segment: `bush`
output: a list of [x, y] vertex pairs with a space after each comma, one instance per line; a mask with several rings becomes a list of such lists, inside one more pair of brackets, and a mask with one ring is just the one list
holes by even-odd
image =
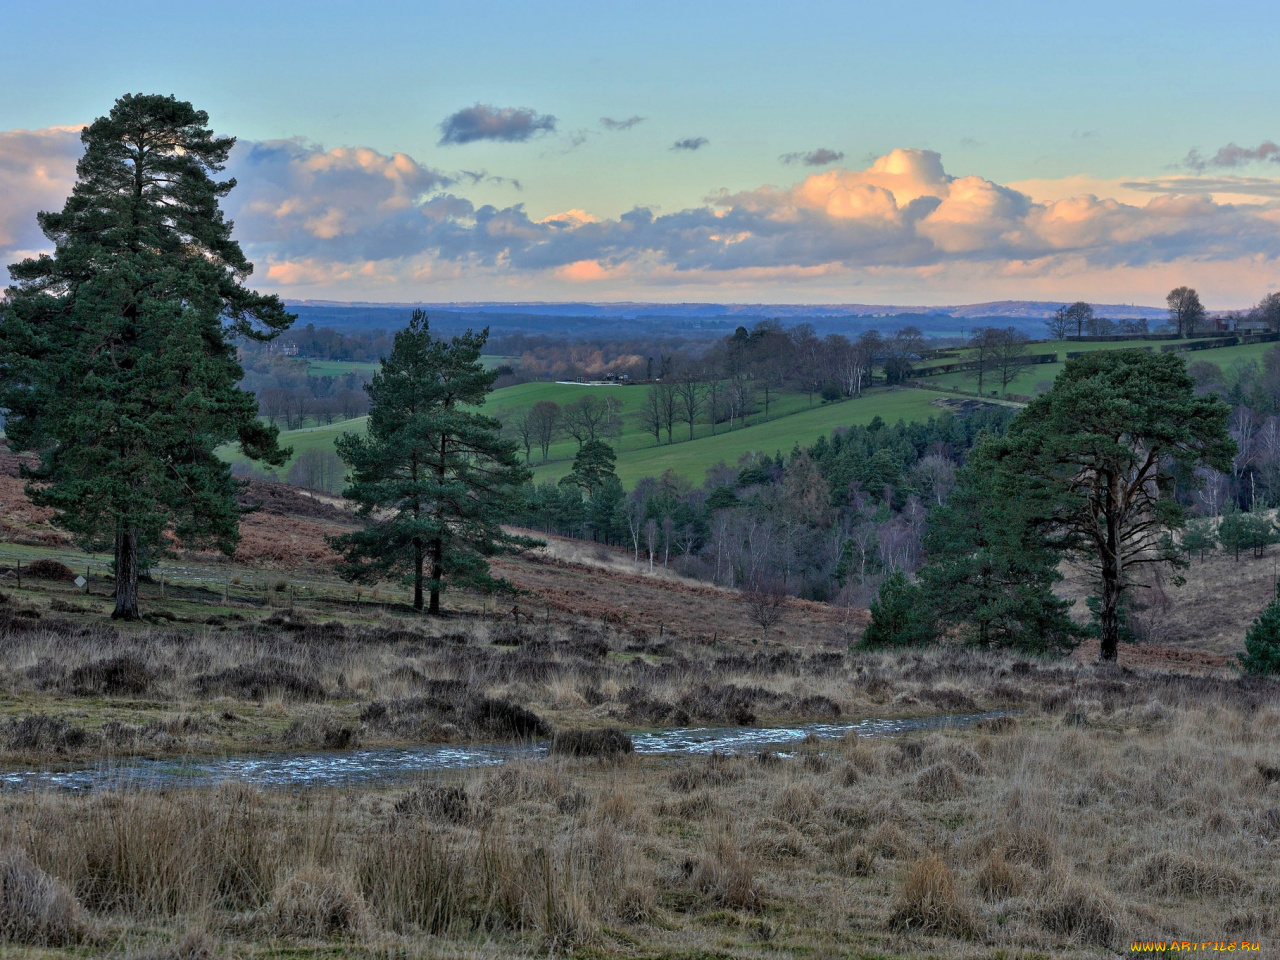
[[896, 571], [882, 581], [878, 597], [870, 606], [871, 620], [864, 634], [862, 643], [867, 646], [891, 646], [930, 643], [936, 639], [933, 623], [927, 612], [925, 597], [919, 587], [909, 582], [903, 573]]
[[78, 695], [103, 694], [110, 696], [128, 695], [133, 696], [147, 694], [155, 678], [154, 674], [142, 661], [132, 654], [124, 654], [119, 656], [97, 660], [80, 666], [71, 671], [66, 682], [67, 689]]
[[41, 558], [28, 565], [23, 572], [34, 578], [62, 582], [74, 582], [76, 574], [64, 564], [53, 559]]
[[23, 852], [15, 848], [0, 850], [0, 942], [7, 941], [41, 945], [60, 946], [76, 941], [84, 931], [80, 906], [63, 882], [50, 876], [31, 862]]
[[1280, 598], [1272, 601], [1246, 632], [1245, 653], [1237, 655], [1244, 672], [1255, 675], [1280, 675]]
[[578, 757], [599, 756], [613, 757], [632, 753], [634, 748], [630, 737], [616, 728], [605, 728], [593, 730], [575, 730], [556, 733], [551, 744], [550, 753]]

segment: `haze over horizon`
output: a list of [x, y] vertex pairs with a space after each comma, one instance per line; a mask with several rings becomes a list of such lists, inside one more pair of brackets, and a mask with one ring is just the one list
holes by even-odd
[[240, 183], [223, 204], [256, 271], [253, 286], [294, 299], [381, 302], [494, 301], [952, 305], [1016, 299], [1159, 304], [1172, 286], [1195, 285], [1210, 309], [1244, 308], [1280, 286], [1280, 152], [1274, 112], [1280, 80], [1268, 69], [1280, 8], [1255, 1], [1215, 5], [1085, 2], [1050, 11], [1013, 3], [923, 4], [911, 18], [883, 7], [814, 2], [782, 14], [765, 4], [654, 3], [641, 10], [389, 3], [358, 11], [334, 4], [220, 4], [216, 9], [57, 2], [5, 8], [8, 33], [24, 40], [0, 62], [0, 85], [19, 94], [0, 101], [0, 263], [49, 249], [34, 220], [37, 210], [59, 208], [73, 183], [81, 129], [126, 92], [172, 93], [207, 111], [214, 131], [240, 138], [228, 170]]

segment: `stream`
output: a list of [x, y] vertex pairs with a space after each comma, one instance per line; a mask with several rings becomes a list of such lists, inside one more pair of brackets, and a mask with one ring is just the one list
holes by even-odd
[[[201, 758], [124, 758], [61, 770], [0, 771], [0, 789], [87, 791], [101, 789], [154, 788], [209, 786], [235, 780], [261, 788], [364, 786], [378, 787], [403, 781], [425, 772], [491, 766], [517, 759], [541, 759], [548, 754], [547, 742], [533, 743], [498, 743], [327, 751], [298, 754], [255, 754]], [[704, 755], [714, 752], [737, 754], [773, 749], [782, 751], [812, 734], [821, 739], [838, 738], [853, 730], [861, 737], [884, 737], [920, 731], [971, 726], [981, 720], [1002, 716], [1006, 710], [985, 713], [938, 715], [920, 718], [870, 719], [845, 724], [816, 723], [774, 728], [738, 727], [679, 728], [632, 734], [635, 751], [641, 754]]]

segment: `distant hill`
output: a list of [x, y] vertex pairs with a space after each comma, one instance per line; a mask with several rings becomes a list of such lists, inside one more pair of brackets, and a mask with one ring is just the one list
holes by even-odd
[[[618, 319], [772, 317], [784, 318], [815, 317], [844, 317], [873, 318], [909, 315], [932, 315], [956, 318], [995, 317], [1046, 319], [1062, 305], [1062, 301], [1011, 300], [959, 305], [921, 306], [881, 304], [749, 304], [727, 303], [569, 302], [519, 301], [502, 302], [393, 303], [285, 300], [292, 307], [358, 310], [369, 309], [411, 309], [416, 307], [448, 313], [469, 313]], [[1157, 318], [1166, 316], [1165, 308], [1155, 306], [1093, 303], [1095, 313], [1116, 319]]]
[[[1044, 321], [1062, 304], [1057, 301], [1006, 301], [950, 306], [915, 306], [864, 304], [786, 304], [517, 302], [387, 303], [286, 300], [287, 306], [299, 315], [298, 323], [344, 330], [397, 329], [405, 324], [411, 309], [421, 307], [429, 312], [433, 328], [447, 335], [469, 327], [488, 326], [494, 337], [516, 333], [585, 339], [622, 338], [636, 336], [693, 339], [716, 338], [764, 319], [777, 318], [787, 327], [810, 322], [820, 334], [839, 333], [853, 336], [874, 328], [886, 333], [911, 324], [930, 337], [957, 337], [980, 326], [1014, 326], [1035, 337], [1045, 335]], [[1119, 304], [1093, 304], [1096, 313], [1115, 319], [1142, 318], [1162, 322], [1167, 312], [1159, 307]]]

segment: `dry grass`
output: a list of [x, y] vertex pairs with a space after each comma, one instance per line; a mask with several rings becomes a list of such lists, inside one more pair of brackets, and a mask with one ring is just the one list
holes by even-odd
[[904, 882], [899, 899], [889, 922], [890, 926], [908, 932], [938, 933], [964, 938], [973, 936], [975, 928], [972, 912], [950, 868], [937, 857], [931, 857], [911, 865]]
[[[710, 953], [753, 957], [766, 942], [784, 953], [960, 956], [1102, 956], [1133, 938], [1259, 939], [1280, 931], [1280, 870], [1267, 845], [1280, 834], [1280, 782], [1266, 776], [1280, 743], [1280, 692], [1273, 683], [1229, 691], [1208, 682], [1150, 678], [1141, 694], [1102, 708], [1084, 673], [1069, 670], [1085, 725], [1062, 727], [1056, 709], [1033, 708], [1016, 724], [897, 740], [854, 739], [802, 746], [793, 757], [762, 762], [754, 757], [566, 757], [423, 779], [413, 787], [361, 792], [260, 793], [240, 788], [158, 794], [0, 794], [0, 848], [55, 895], [67, 931], [94, 930], [99, 943], [130, 942], [134, 953], [177, 949], [185, 930], [207, 931], [238, 957], [281, 939], [305, 944], [338, 938], [350, 952], [412, 949], [427, 957], [472, 948], [485, 957], [582, 948], [597, 956]], [[38, 924], [9, 937], [36, 941]]]
[[23, 851], [14, 847], [0, 849], [0, 942], [5, 941], [40, 945], [59, 946], [77, 942], [85, 932], [81, 908], [63, 882], [53, 877], [31, 862]]

